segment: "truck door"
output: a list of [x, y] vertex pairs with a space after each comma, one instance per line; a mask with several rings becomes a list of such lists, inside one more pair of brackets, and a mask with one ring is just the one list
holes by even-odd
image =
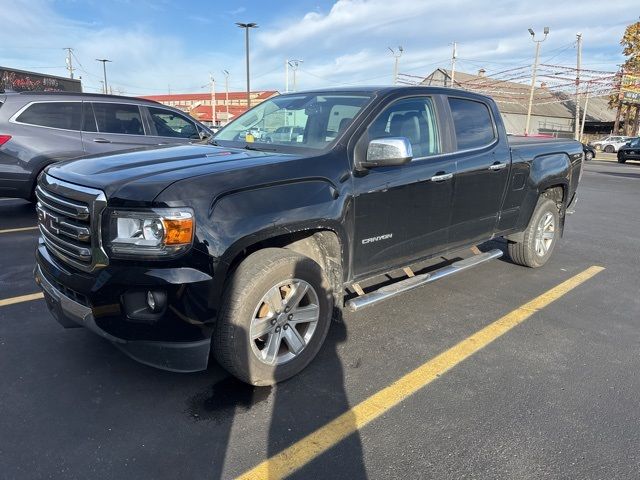
[[415, 96], [397, 100], [385, 108], [368, 127], [358, 144], [356, 151], [365, 151], [370, 140], [388, 137], [407, 137], [412, 145], [413, 159], [407, 165], [371, 168], [354, 175], [355, 211], [353, 269], [356, 277], [408, 263], [412, 260], [441, 250], [447, 245], [455, 163], [448, 155], [443, 155], [442, 139], [434, 96]]
[[452, 214], [449, 243], [451, 248], [474, 242], [481, 242], [489, 239], [495, 230], [500, 213], [506, 186], [509, 178], [511, 163], [511, 155], [507, 142], [499, 139], [497, 126], [488, 104], [480, 101], [457, 97], [449, 97], [448, 101], [456, 139], [456, 149], [457, 169], [452, 206]]

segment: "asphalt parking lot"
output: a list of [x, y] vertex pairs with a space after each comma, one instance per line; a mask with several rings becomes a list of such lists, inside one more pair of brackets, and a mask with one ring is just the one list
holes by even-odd
[[[640, 470], [640, 212], [640, 164], [594, 161], [588, 164], [579, 189], [579, 201], [551, 262], [539, 270], [525, 269], [501, 259], [419, 289], [334, 323], [321, 353], [302, 374], [273, 388], [250, 388], [233, 381], [216, 365], [199, 374], [175, 374], [140, 365], [100, 338], [83, 329], [64, 330], [51, 318], [41, 297], [23, 297], [38, 292], [31, 275], [37, 235], [32, 205], [16, 200], [0, 200], [0, 474], [1, 478], [204, 478], [276, 478], [287, 472], [294, 478], [510, 478], [638, 478]], [[394, 384], [406, 374], [417, 371], [416, 375]]]

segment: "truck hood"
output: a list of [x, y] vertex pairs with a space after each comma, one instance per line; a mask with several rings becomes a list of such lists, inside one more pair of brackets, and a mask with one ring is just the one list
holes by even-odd
[[47, 173], [55, 178], [79, 185], [102, 190], [109, 199], [114, 198], [130, 201], [145, 203], [151, 202], [163, 190], [173, 183], [187, 178], [241, 168], [245, 168], [294, 159], [293, 155], [254, 151], [206, 145], [182, 145], [130, 151], [106, 155], [87, 157], [54, 164], [47, 169]]

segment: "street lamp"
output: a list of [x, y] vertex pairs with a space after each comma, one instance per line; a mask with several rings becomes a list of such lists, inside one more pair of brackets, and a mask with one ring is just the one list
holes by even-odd
[[543, 34], [544, 32], [544, 37], [540, 40], [535, 40], [535, 33], [533, 29], [529, 27], [528, 31], [530, 34], [534, 43], [536, 43], [535, 58], [532, 68], [532, 78], [526, 123], [525, 131], [525, 135], [529, 135], [530, 120], [532, 109], [533, 100], [537, 70], [539, 58], [540, 44], [545, 41], [549, 32], [549, 27], [544, 27]]
[[288, 71], [289, 67], [292, 69], [293, 73], [293, 87], [292, 91], [296, 91], [297, 82], [296, 81], [296, 72], [298, 68], [300, 63], [303, 63], [303, 60], [295, 59], [291, 60], [287, 60], [287, 80], [286, 89], [287, 93], [289, 91], [288, 86]]
[[225, 77], [225, 113], [226, 111], [225, 125], [230, 122], [229, 121], [229, 78], [230, 74], [228, 70], [222, 70], [223, 73]]
[[247, 97], [247, 106], [248, 110], [251, 106], [250, 91], [250, 75], [249, 52], [249, 29], [258, 27], [257, 23], [244, 23], [236, 22], [236, 25], [240, 28], [245, 29], [245, 39], [246, 61], [246, 75]]
[[397, 85], [398, 77], [398, 67], [399, 59], [402, 55], [403, 51], [403, 47], [402, 46], [398, 46], [397, 52], [389, 46], [388, 49], [391, 53], [394, 58], [394, 68], [393, 83]]
[[96, 59], [96, 61], [101, 62], [102, 62], [103, 66], [104, 86], [104, 94], [107, 94], [108, 92], [107, 78], [106, 71], [106, 63], [109, 62], [111, 63], [113, 61], [106, 59]]

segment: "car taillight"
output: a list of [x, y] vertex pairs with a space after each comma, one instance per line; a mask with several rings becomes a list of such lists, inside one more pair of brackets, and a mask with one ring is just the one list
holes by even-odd
[[0, 135], [0, 146], [1, 146], [7, 142], [12, 138], [11, 135]]

